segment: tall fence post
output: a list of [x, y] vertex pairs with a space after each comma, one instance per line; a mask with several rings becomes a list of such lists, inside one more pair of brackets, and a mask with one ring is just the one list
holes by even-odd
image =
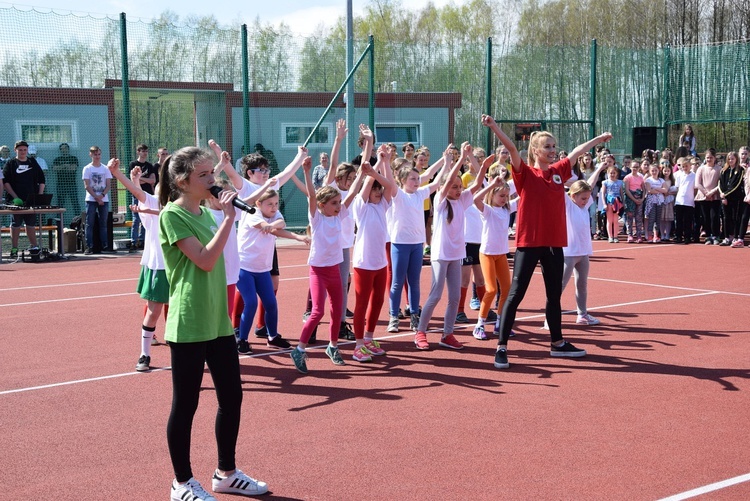
[[596, 74], [597, 52], [597, 41], [594, 37], [591, 42], [590, 59], [591, 60], [590, 67], [590, 110], [589, 117], [590, 121], [589, 126], [589, 139], [593, 139], [595, 137], [596, 109]]
[[132, 152], [133, 148], [132, 141], [131, 116], [129, 89], [128, 49], [127, 44], [126, 13], [120, 13], [120, 35], [121, 57], [122, 79], [123, 121], [123, 150], [119, 156], [124, 159], [125, 164], [129, 165], [132, 160]]
[[[375, 132], [375, 97], [374, 93], [375, 77], [374, 38], [373, 34], [368, 36], [369, 43], [368, 47], [369, 53], [369, 94], [368, 98], [369, 102], [369, 126], [373, 133]], [[365, 159], [361, 160], [365, 162]]]
[[[491, 107], [492, 103], [492, 39], [490, 36], [487, 40], [486, 57], [486, 91], [485, 114], [492, 115]], [[485, 150], [488, 156], [492, 153], [491, 149], [492, 139], [492, 133], [490, 129], [486, 128]]]
[[245, 155], [250, 152], [250, 128], [249, 105], [249, 64], [248, 45], [247, 24], [242, 24], [241, 29], [242, 57], [242, 76], [243, 86], [242, 90], [243, 102], [243, 143]]
[[662, 116], [663, 136], [662, 149], [666, 148], [668, 144], [668, 131], [669, 103], [670, 99], [669, 90], [669, 78], [671, 59], [670, 46], [669, 44], [664, 48], [663, 85]]
[[[127, 166], [127, 172], [129, 175], [129, 166], [132, 160], [133, 145], [132, 142], [131, 115], [129, 91], [129, 77], [127, 40], [126, 15], [124, 12], [120, 14], [120, 36], [122, 79], [123, 135], [122, 146], [124, 151], [120, 152], [120, 158], [124, 159], [123, 164]], [[129, 207], [132, 203], [132, 195], [126, 191], [127, 216], [131, 221], [133, 216]]]
[[[353, 17], [352, 0], [347, 0], [347, 15], [346, 38], [346, 71], [348, 75], [353, 68]], [[347, 82], [345, 97], [346, 109], [346, 119], [348, 130], [355, 130], [355, 115], [354, 82], [353, 79]], [[356, 142], [354, 134], [348, 134], [346, 142], [346, 160], [353, 159]]]

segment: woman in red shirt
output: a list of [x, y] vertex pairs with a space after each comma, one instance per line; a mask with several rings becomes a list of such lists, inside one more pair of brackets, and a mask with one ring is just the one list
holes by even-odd
[[567, 245], [567, 238], [564, 182], [571, 177], [571, 164], [576, 162], [579, 156], [599, 143], [606, 142], [612, 138], [611, 133], [605, 133], [573, 149], [566, 158], [556, 161], [556, 139], [548, 132], [538, 132], [531, 135], [528, 152], [529, 165], [522, 161], [514, 144], [490, 116], [482, 115], [482, 124], [490, 128], [510, 153], [513, 179], [520, 198], [517, 215], [516, 249], [512, 284], [508, 298], [503, 308], [500, 323], [500, 336], [494, 362], [495, 368], [508, 368], [507, 343], [516, 315], [517, 310], [526, 292], [537, 263], [541, 264], [547, 299], [546, 306], [546, 317], [551, 337], [551, 357], [581, 357], [586, 355], [585, 351], [564, 340], [561, 331], [561, 306], [562, 282], [564, 263], [562, 248]]

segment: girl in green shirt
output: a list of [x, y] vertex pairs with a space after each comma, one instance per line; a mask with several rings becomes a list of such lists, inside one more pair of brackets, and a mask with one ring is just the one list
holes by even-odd
[[167, 319], [165, 334], [171, 353], [173, 400], [167, 427], [167, 440], [175, 475], [171, 490], [171, 500], [216, 501], [193, 476], [190, 461], [190, 441], [193, 417], [197, 408], [204, 370], [204, 363], [208, 365], [216, 390], [218, 405], [216, 420], [216, 434], [218, 453], [218, 467], [212, 477], [212, 491], [254, 496], [267, 492], [267, 485], [244, 474], [235, 464], [235, 452], [241, 414], [242, 392], [238, 358], [233, 331], [227, 311], [226, 279], [222, 253], [234, 222], [235, 210], [231, 203], [236, 193], [224, 190], [219, 196], [224, 217], [218, 227], [213, 216], [200, 202], [212, 196], [209, 190], [215, 184], [213, 158], [210, 152], [194, 147], [184, 147], [167, 159], [160, 168], [159, 200], [163, 208], [159, 222], [159, 237], [164, 256], [166, 273], [170, 284], [170, 312]]

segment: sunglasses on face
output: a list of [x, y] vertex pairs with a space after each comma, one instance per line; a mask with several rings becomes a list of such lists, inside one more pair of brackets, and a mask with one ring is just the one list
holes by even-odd
[[264, 174], [268, 174], [270, 171], [270, 169], [266, 168], [258, 168], [256, 169], [251, 169], [251, 172], [256, 173]]

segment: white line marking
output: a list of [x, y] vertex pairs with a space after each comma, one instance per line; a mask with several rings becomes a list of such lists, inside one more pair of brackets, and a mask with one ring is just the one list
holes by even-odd
[[25, 306], [23, 305], [35, 305], [49, 303], [84, 300], [97, 299], [116, 297], [126, 296], [133, 295], [137, 295], [137, 292], [130, 292], [126, 293], [94, 296], [78, 297], [72, 298], [67, 298], [48, 300], [31, 301], [27, 302], [14, 303], [4, 304], [0, 304], [0, 307]]
[[108, 284], [118, 282], [137, 281], [137, 278], [129, 278], [125, 279], [118, 279], [97, 281], [85, 282], [70, 283], [58, 284], [48, 284], [36, 286], [18, 287], [0, 289], [0, 292], [4, 292], [24, 290], [42, 289], [46, 289], [56, 287], [79, 286], [85, 285]]
[[661, 499], [660, 501], [680, 501], [732, 486], [744, 482], [750, 481], [750, 473], [711, 484], [688, 491]]
[[[50, 384], [39, 386], [0, 391], [0, 396], [17, 393], [51, 388], [80, 383], [92, 382], [116, 378], [141, 374], [141, 373], [135, 371], [124, 373]], [[659, 298], [634, 302], [613, 304], [589, 308], [589, 310], [597, 310], [653, 302], [681, 299], [705, 295], [718, 294], [721, 292], [715, 291], [710, 291], [705, 293]], [[248, 358], [257, 358], [289, 353], [292, 349], [288, 349], [247, 355], [241, 355], [239, 359]], [[415, 334], [411, 331], [407, 331], [402, 333], [387, 335], [375, 338], [378, 340], [385, 340], [412, 336]], [[528, 320], [545, 317], [543, 313], [516, 318], [517, 321]], [[310, 346], [306, 349], [312, 350], [326, 348], [326, 343], [318, 346]], [[171, 366], [151, 370], [150, 372], [157, 372], [170, 370]], [[347, 345], [354, 344], [354, 341], [340, 341], [338, 345]], [[429, 329], [429, 333], [442, 332], [442, 329]], [[570, 313], [575, 311], [565, 311], [562, 313]]]

